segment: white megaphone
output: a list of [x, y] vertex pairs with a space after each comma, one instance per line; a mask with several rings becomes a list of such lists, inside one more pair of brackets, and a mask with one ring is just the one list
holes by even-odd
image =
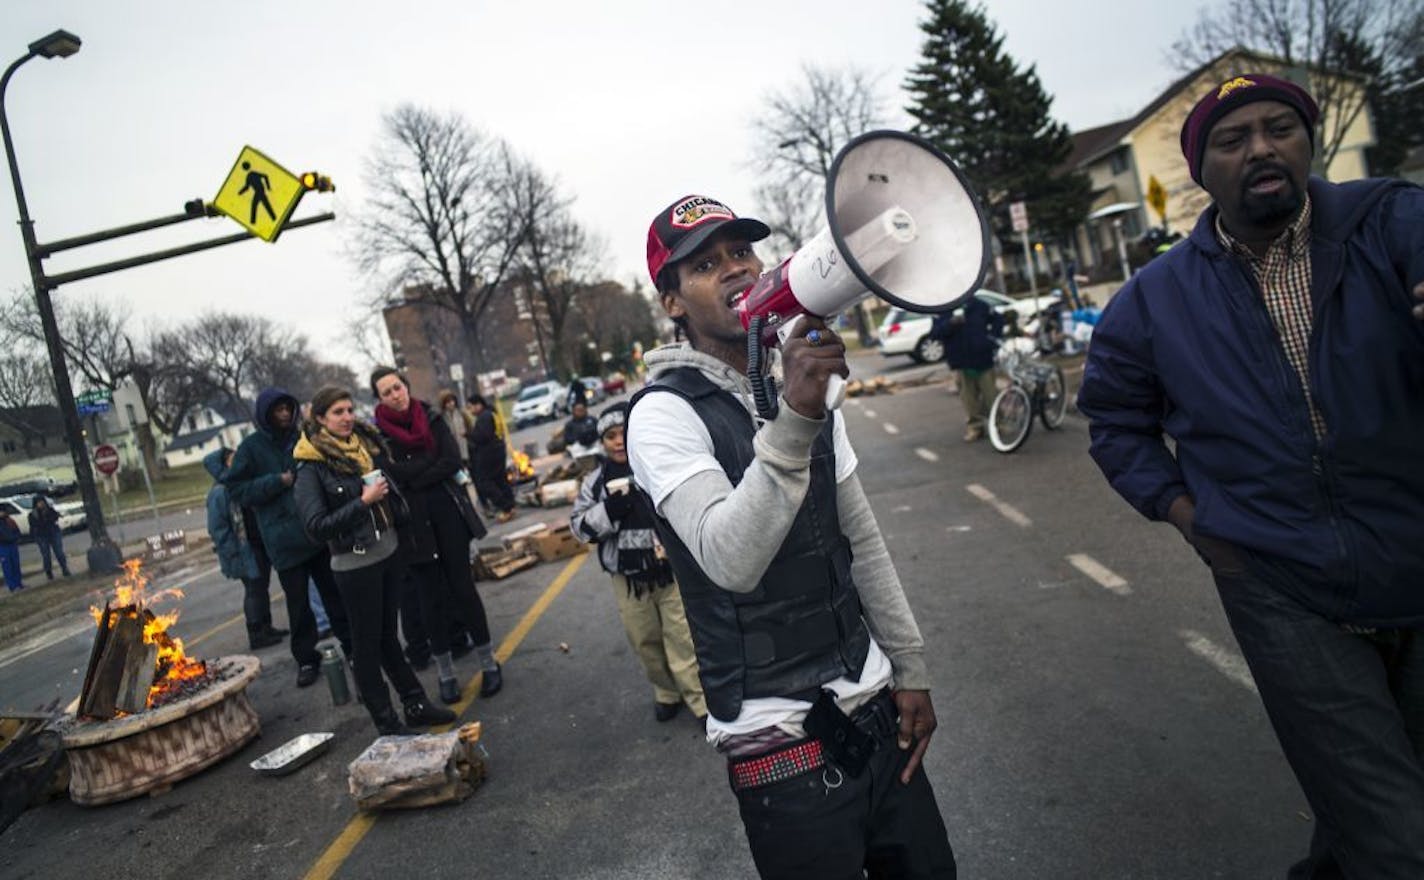
[[[758, 330], [748, 342], [754, 346], [774, 344], [792, 334], [803, 313], [826, 318], [873, 294], [906, 310], [921, 313], [947, 312], [959, 306], [980, 287], [989, 262], [989, 232], [977, 199], [962, 173], [947, 156], [922, 138], [903, 132], [886, 130], [866, 133], [850, 141], [835, 157], [828, 176], [825, 208], [829, 226], [779, 266], [760, 277], [737, 305], [744, 328]], [[834, 375], [827, 393], [827, 408], [838, 408], [844, 396], [844, 380]], [[757, 376], [752, 377], [760, 409], [766, 392]]]

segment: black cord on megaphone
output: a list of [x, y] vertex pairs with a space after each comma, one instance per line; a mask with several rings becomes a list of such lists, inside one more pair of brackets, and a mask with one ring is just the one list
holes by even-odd
[[767, 316], [757, 314], [750, 317], [747, 334], [747, 374], [750, 381], [751, 389], [758, 416], [764, 420], [774, 420], [778, 414], [779, 406], [772, 377], [764, 373], [766, 349], [762, 342], [762, 332]]

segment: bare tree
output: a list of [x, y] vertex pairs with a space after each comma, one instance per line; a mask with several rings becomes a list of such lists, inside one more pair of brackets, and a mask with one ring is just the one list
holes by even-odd
[[23, 334], [16, 332], [0, 320], [0, 423], [10, 428], [19, 434], [26, 456], [34, 455], [34, 443], [43, 436], [45, 427], [40, 408], [48, 405], [52, 407], [54, 400], [51, 376], [44, 350]]
[[759, 210], [782, 244], [792, 251], [818, 232], [822, 222], [821, 206], [827, 177], [836, 154], [850, 139], [882, 125], [886, 114], [876, 78], [857, 68], [827, 68], [805, 65], [802, 82], [767, 95], [753, 125], [753, 158], [751, 164], [761, 182], [757, 192]]
[[[1308, 79], [1308, 87], [1322, 110], [1322, 127], [1316, 134], [1316, 160], [1318, 169], [1327, 168], [1340, 149], [1348, 131], [1364, 111], [1368, 101], [1369, 74], [1350, 65], [1358, 47], [1368, 47], [1378, 57], [1384, 76], [1413, 62], [1424, 39], [1424, 0], [1228, 0], [1202, 11], [1198, 22], [1173, 44], [1171, 57], [1185, 69], [1201, 66], [1237, 46], [1278, 59]], [[1226, 75], [1250, 71], [1225, 71]]]
[[580, 296], [592, 286], [603, 249], [602, 242], [588, 232], [573, 216], [570, 208], [572, 200], [559, 195], [555, 184], [535, 171], [530, 182], [531, 187], [542, 192], [538, 200], [548, 207], [529, 219], [526, 238], [517, 255], [517, 277], [525, 283], [536, 306], [531, 311], [537, 321], [541, 321], [551, 348], [550, 360], [576, 371], [581, 354], [570, 340], [570, 318], [578, 309]]
[[289, 353], [306, 349], [306, 339], [264, 317], [231, 313], [209, 313], [174, 331], [170, 344], [182, 347], [201, 387], [205, 385], [209, 395], [221, 398], [231, 406], [241, 408], [251, 402], [270, 377], [271, 366]]
[[570, 334], [588, 340], [598, 354], [605, 352], [612, 354], [619, 368], [626, 369], [632, 365], [627, 359], [633, 342], [651, 343], [658, 338], [658, 323], [661, 313], [643, 290], [626, 288], [617, 282], [604, 281], [589, 286], [578, 297], [576, 309], [570, 320]]
[[[553, 194], [541, 185], [538, 173], [506, 144], [479, 131], [458, 114], [443, 115], [404, 104], [383, 118], [383, 133], [364, 174], [371, 196], [359, 220], [352, 248], [358, 266], [381, 283], [384, 289], [418, 287], [426, 300], [453, 313], [465, 334], [468, 351], [478, 353], [481, 320], [515, 264], [516, 252], [527, 237], [529, 223], [546, 209], [545, 199]], [[371, 304], [376, 311], [390, 299], [383, 293]]]

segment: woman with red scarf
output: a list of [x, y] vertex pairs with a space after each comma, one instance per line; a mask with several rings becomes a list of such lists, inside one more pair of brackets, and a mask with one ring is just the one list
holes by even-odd
[[410, 527], [402, 531], [407, 557], [421, 589], [422, 611], [437, 666], [441, 700], [450, 704], [460, 699], [445, 622], [452, 611], [468, 626], [484, 674], [479, 695], [490, 698], [502, 688], [502, 669], [494, 657], [486, 613], [471, 576], [469, 542], [487, 533], [463, 488], [453, 480], [461, 465], [458, 447], [446, 423], [432, 406], [412, 397], [404, 377], [393, 367], [378, 367], [371, 375], [370, 386], [378, 401], [374, 421], [391, 446], [390, 472], [403, 491], [411, 509]]

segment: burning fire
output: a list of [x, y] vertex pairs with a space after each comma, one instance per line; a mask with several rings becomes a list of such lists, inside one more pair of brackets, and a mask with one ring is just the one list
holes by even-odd
[[178, 589], [160, 590], [148, 596], [146, 589], [149, 579], [143, 572], [141, 559], [130, 559], [123, 562], [124, 573], [115, 583], [114, 597], [102, 608], [91, 606], [90, 611], [97, 624], [103, 621], [107, 609], [110, 616], [110, 628], [122, 616], [141, 620], [143, 625], [142, 643], [157, 646], [156, 672], [147, 696], [147, 708], [160, 703], [184, 682], [204, 676], [207, 672], [205, 661], [190, 658], [185, 654], [182, 640], [170, 634], [169, 629], [180, 618], [177, 610], [161, 614], [152, 611], [150, 606], [160, 601], [182, 599], [184, 594]]
[[509, 469], [512, 482], [520, 482], [532, 478], [535, 474], [530, 457], [518, 449], [510, 449], [510, 463]]

